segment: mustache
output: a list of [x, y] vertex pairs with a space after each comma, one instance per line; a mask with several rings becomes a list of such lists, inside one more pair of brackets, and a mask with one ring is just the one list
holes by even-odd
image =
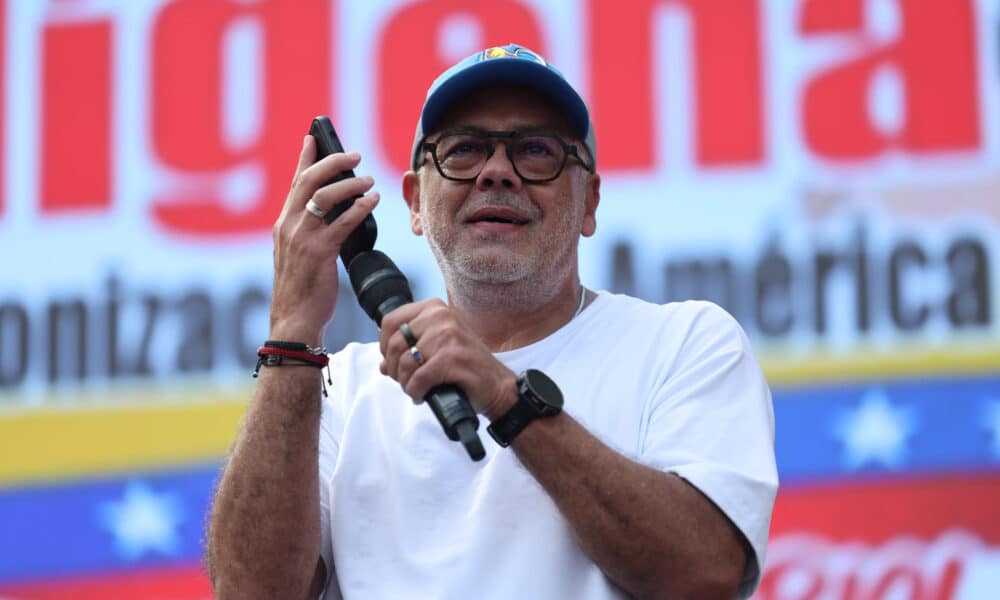
[[523, 197], [513, 193], [500, 191], [502, 192], [490, 192], [469, 199], [461, 208], [458, 215], [460, 219], [486, 207], [497, 208], [508, 208], [529, 219], [535, 219], [541, 215], [541, 210], [535, 203]]

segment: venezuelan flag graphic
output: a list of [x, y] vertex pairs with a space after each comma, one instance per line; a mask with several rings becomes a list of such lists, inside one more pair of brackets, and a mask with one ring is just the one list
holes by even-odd
[[140, 405], [24, 412], [0, 415], [0, 451], [4, 456], [0, 487], [0, 597], [13, 599], [84, 598], [145, 598], [195, 599], [212, 597], [202, 561], [206, 513], [225, 451], [233, 439], [245, 403], [239, 399], [217, 400], [149, 406]]

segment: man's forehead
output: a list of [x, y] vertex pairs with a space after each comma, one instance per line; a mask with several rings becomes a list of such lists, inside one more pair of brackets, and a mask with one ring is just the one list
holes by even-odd
[[572, 130], [564, 114], [558, 110], [553, 103], [533, 89], [506, 85], [480, 88], [464, 96], [452, 104], [444, 113], [437, 129], [441, 130], [457, 127], [475, 127], [493, 129], [547, 128], [567, 135]]

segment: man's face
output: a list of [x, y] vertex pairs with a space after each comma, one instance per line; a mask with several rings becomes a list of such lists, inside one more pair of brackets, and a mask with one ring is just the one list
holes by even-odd
[[[475, 181], [459, 182], [446, 179], [438, 173], [428, 152], [419, 174], [408, 174], [404, 182], [404, 193], [411, 210], [411, 225], [416, 234], [425, 235], [450, 287], [467, 283], [527, 283], [533, 286], [550, 286], [563, 284], [568, 276], [575, 276], [579, 235], [591, 236], [596, 226], [594, 216], [598, 199], [599, 177], [589, 174], [576, 158], [569, 157], [560, 176], [553, 181], [539, 184], [525, 182], [518, 176], [506, 154], [506, 140], [497, 140], [494, 152]], [[438, 132], [458, 127], [470, 127], [490, 131], [504, 131], [540, 128], [554, 130], [586, 156], [582, 143], [567, 134], [564, 118], [543, 99], [531, 91], [517, 88], [498, 87], [480, 90], [459, 101], [439, 128]], [[427, 137], [433, 143], [439, 136], [437, 132]]]

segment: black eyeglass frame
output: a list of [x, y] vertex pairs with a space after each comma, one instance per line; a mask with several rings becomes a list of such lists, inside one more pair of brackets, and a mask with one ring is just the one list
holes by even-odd
[[[469, 134], [484, 138], [484, 140], [497, 139], [506, 139], [512, 142], [525, 137], [536, 136], [546, 136], [555, 139], [561, 146], [564, 152], [561, 163], [553, 176], [542, 179], [525, 177], [519, 170], [511, 152], [511, 143], [504, 143], [505, 154], [517, 175], [526, 183], [548, 183], [558, 178], [562, 173], [570, 156], [575, 157], [588, 172], [593, 173], [595, 169], [594, 163], [588, 163], [581, 155], [576, 145], [567, 143], [559, 134], [549, 129], [537, 128], [532, 128], [520, 130], [490, 131], [474, 128], [455, 128], [444, 131], [438, 136], [438, 140], [448, 135], [463, 134]], [[447, 175], [442, 168], [437, 155], [437, 142], [424, 141], [421, 146], [422, 151], [430, 152], [436, 168], [440, 175], [446, 179], [461, 182], [471, 182], [477, 179], [496, 150], [496, 144], [489, 142], [487, 155], [478, 172], [473, 177], [456, 177]]]

